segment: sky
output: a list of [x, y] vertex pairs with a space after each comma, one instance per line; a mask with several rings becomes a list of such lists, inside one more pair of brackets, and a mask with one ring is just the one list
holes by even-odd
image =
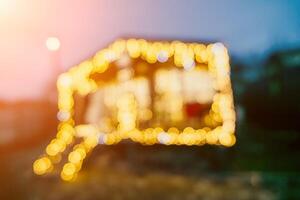
[[[44, 95], [47, 87], [55, 78], [57, 70], [66, 70], [91, 56], [103, 47], [117, 38], [125, 36], [156, 38], [184, 39], [202, 41], [221, 41], [229, 48], [229, 53], [239, 58], [246, 59], [252, 56], [262, 56], [275, 49], [300, 47], [300, 1], [282, 0], [249, 0], [245, 1], [233, 0], [117, 0], [0, 0], [0, 99], [15, 101], [26, 99], [37, 99]], [[59, 38], [61, 42], [61, 47], [58, 53], [50, 53], [44, 43], [49, 36], [54, 36]]]

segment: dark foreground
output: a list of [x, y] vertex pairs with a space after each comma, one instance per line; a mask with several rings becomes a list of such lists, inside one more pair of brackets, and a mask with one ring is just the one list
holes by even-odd
[[[207, 146], [203, 147], [154, 146], [143, 146], [130, 143], [124, 143], [113, 146], [99, 146], [88, 157], [76, 181], [72, 183], [61, 182], [57, 171], [47, 177], [37, 177], [32, 172], [32, 162], [42, 153], [44, 148], [55, 132], [55, 118], [33, 118], [35, 119], [51, 120], [51, 123], [34, 123], [28, 124], [29, 117], [24, 117], [25, 122], [16, 125], [3, 122], [0, 127], [1, 135], [13, 130], [17, 130], [17, 137], [11, 145], [5, 145], [1, 142], [0, 167], [0, 199], [45, 200], [61, 200], [128, 199], [132, 200], [137, 199], [205, 199], [209, 200], [218, 199], [300, 199], [300, 163], [299, 159], [300, 155], [299, 146], [300, 136], [297, 131], [290, 131], [268, 130], [244, 121], [239, 123], [237, 131], [237, 144], [232, 148], [211, 147]], [[30, 134], [25, 137], [24, 130]]]

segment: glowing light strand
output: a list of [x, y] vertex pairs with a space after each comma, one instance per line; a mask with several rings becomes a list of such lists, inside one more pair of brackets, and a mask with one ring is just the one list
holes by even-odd
[[[191, 43], [189, 44], [178, 41], [169, 43], [163, 42], [148, 42], [142, 39], [130, 39], [128, 40], [118, 40], [108, 47], [96, 53], [94, 57], [72, 68], [67, 72], [60, 75], [57, 81], [58, 97], [58, 112], [57, 116], [59, 121], [58, 131], [56, 137], [47, 145], [45, 155], [38, 159], [33, 164], [33, 171], [38, 175], [42, 175], [51, 171], [55, 163], [60, 162], [56, 158], [60, 156], [74, 140], [75, 137], [83, 138], [82, 142], [74, 147], [68, 156], [68, 161], [63, 167], [61, 174], [61, 178], [66, 181], [74, 181], [85, 157], [97, 144], [111, 145], [119, 142], [124, 139], [131, 139], [132, 141], [147, 145], [151, 145], [157, 143], [167, 145], [196, 145], [213, 144], [227, 146], [231, 146], [235, 144], [236, 140], [234, 134], [236, 117], [235, 113], [230, 78], [230, 74], [229, 57], [226, 49], [223, 44], [217, 43], [206, 46], [202, 44]], [[176, 127], [165, 130], [161, 128], [150, 128], [143, 130], [139, 130], [136, 126], [136, 102], [133, 96], [127, 95], [118, 104], [118, 116], [119, 126], [117, 131], [110, 133], [103, 133], [95, 126], [90, 124], [75, 126], [73, 118], [74, 101], [73, 94], [77, 93], [84, 95], [97, 90], [97, 85], [94, 80], [89, 78], [92, 73], [104, 73], [108, 68], [110, 63], [121, 58], [125, 52], [133, 59], [140, 58], [151, 64], [158, 61], [164, 63], [173, 56], [174, 64], [178, 67], [182, 67], [187, 70], [191, 70], [196, 64], [207, 64], [209, 72], [215, 77], [215, 90], [221, 91], [214, 96], [211, 113], [213, 119], [223, 124], [212, 130], [206, 127], [198, 130], [188, 127], [181, 132]]]

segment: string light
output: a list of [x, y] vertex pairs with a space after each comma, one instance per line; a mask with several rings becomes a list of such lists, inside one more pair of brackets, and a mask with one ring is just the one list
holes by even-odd
[[[141, 39], [130, 39], [128, 40], [118, 40], [108, 47], [96, 53], [94, 57], [72, 68], [67, 72], [60, 75], [57, 81], [58, 97], [58, 112], [57, 117], [60, 122], [58, 126], [58, 131], [56, 136], [46, 148], [46, 155], [34, 162], [33, 167], [34, 174], [42, 175], [50, 172], [54, 165], [61, 160], [62, 154], [73, 143], [75, 138], [82, 138], [81, 142], [73, 147], [61, 172], [61, 178], [66, 181], [71, 181], [75, 180], [84, 160], [89, 152], [98, 145], [112, 145], [126, 139], [146, 145], [160, 144], [169, 145], [201, 145], [205, 144], [220, 145], [228, 147], [234, 145], [236, 141], [234, 134], [236, 120], [230, 78], [229, 56], [226, 47], [220, 43], [207, 45], [195, 43], [185, 43], [178, 41], [168, 42], [151, 42]], [[208, 94], [210, 98], [204, 99], [198, 95], [191, 95], [199, 102], [205, 102], [212, 101], [211, 108], [208, 114], [204, 116], [205, 127], [198, 129], [188, 127], [182, 130], [175, 127], [165, 130], [161, 127], [157, 127], [142, 129], [138, 128], [140, 123], [151, 119], [156, 113], [148, 108], [151, 100], [142, 98], [139, 96], [149, 96], [146, 92], [149, 83], [142, 78], [131, 81], [132, 72], [125, 69], [118, 76], [122, 83], [122, 87], [107, 86], [103, 91], [112, 95], [104, 96], [104, 102], [106, 106], [111, 107], [115, 106], [117, 110], [117, 127], [105, 127], [95, 124], [86, 124], [76, 125], [73, 118], [74, 110], [74, 94], [86, 95], [96, 91], [99, 87], [90, 75], [97, 73], [104, 73], [114, 61], [122, 67], [129, 64], [131, 59], [141, 59], [151, 64], [158, 62], [163, 63], [172, 60], [177, 69], [166, 75], [164, 70], [158, 70], [156, 79], [159, 84], [155, 86], [155, 91], [159, 94], [163, 94], [169, 104], [155, 104], [156, 109], [167, 108], [167, 114], [173, 122], [183, 120], [182, 103], [185, 98], [181, 90], [178, 84], [179, 79], [176, 70], [183, 68], [187, 74], [194, 71], [200, 65], [207, 65], [208, 72], [212, 78], [211, 84], [217, 92]], [[46, 45], [49, 50], [58, 50], [60, 45], [58, 38], [48, 38]], [[117, 96], [117, 91], [123, 91], [121, 96]], [[205, 93], [213, 88], [205, 88]], [[141, 88], [136, 91], [137, 86]]]

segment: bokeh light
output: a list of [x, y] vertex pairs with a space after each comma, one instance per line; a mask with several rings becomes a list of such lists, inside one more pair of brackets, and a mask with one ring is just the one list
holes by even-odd
[[56, 37], [48, 37], [46, 40], [46, 46], [49, 51], [58, 51], [60, 47], [61, 43], [60, 45], [60, 40]]

